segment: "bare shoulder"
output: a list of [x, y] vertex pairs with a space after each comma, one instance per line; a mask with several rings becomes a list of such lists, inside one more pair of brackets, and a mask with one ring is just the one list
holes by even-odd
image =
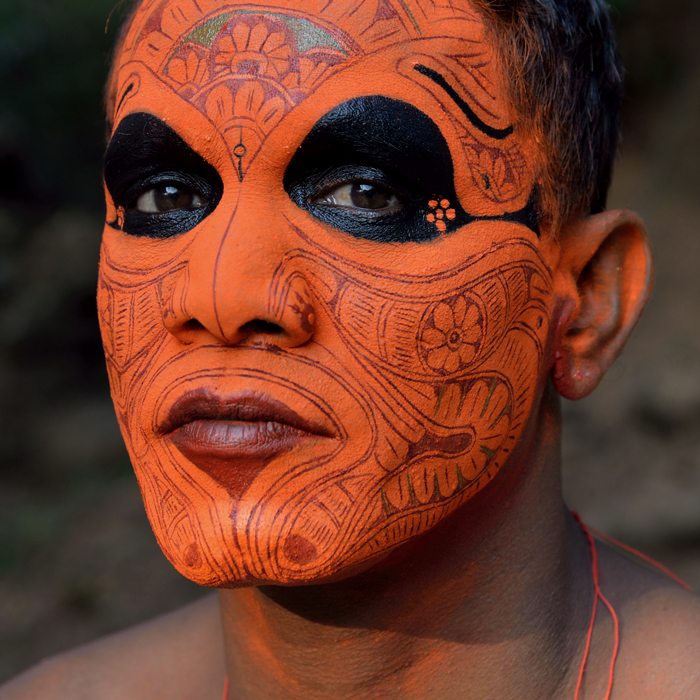
[[685, 589], [664, 575], [650, 570], [617, 554], [605, 546], [600, 546], [601, 564], [601, 588], [619, 615], [620, 623], [620, 645], [614, 684], [625, 693], [613, 697], [641, 700], [663, 698], [667, 700], [700, 700], [700, 596]]
[[222, 696], [224, 677], [224, 659], [218, 599], [216, 595], [210, 595], [179, 610], [44, 661], [0, 688], [0, 700], [95, 700], [146, 700], [217, 700]]

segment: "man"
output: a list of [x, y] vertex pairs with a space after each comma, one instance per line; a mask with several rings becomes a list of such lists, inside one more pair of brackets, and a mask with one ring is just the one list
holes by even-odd
[[134, 10], [118, 48], [107, 94], [111, 136], [104, 163], [107, 204], [98, 303], [114, 402], [154, 531], [167, 557], [186, 577], [220, 592], [203, 602], [45, 663], [7, 686], [0, 698], [477, 698], [700, 698], [700, 603], [672, 581], [599, 546], [564, 508], [560, 480], [560, 395], [579, 399], [593, 390], [628, 338], [650, 292], [652, 263], [642, 223], [630, 211], [603, 211], [617, 138], [620, 80], [609, 19], [598, 1], [494, 3], [487, 0], [272, 0], [263, 4], [206, 0], [144, 0]]

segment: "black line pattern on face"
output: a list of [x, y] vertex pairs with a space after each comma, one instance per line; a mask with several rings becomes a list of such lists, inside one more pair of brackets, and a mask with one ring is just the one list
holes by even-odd
[[[115, 228], [120, 228], [131, 235], [155, 238], [165, 238], [191, 230], [215, 209], [223, 193], [223, 183], [216, 169], [197, 153], [170, 127], [155, 116], [145, 113], [135, 113], [127, 116], [120, 122], [111, 139], [104, 158], [104, 173], [105, 183], [117, 209], [123, 213], [123, 223], [118, 219], [107, 224]], [[206, 204], [198, 208], [175, 209], [159, 213], [145, 213], [134, 208], [133, 204], [139, 195], [151, 189], [173, 184], [184, 190], [198, 193]]]
[[[338, 334], [330, 352], [308, 355], [294, 348], [218, 346], [215, 357], [199, 345], [179, 349], [167, 344], [160, 303], [176, 293], [172, 277], [187, 281], [180, 259], [162, 261], [151, 269], [135, 269], [129, 259], [125, 268], [111, 259], [107, 248], [102, 261], [99, 298], [109, 368], [119, 418], [125, 428], [149, 512], [169, 556], [187, 576], [207, 586], [247, 577], [266, 583], [328, 574], [340, 562], [360, 563], [430, 527], [490, 481], [508, 458], [532, 405], [531, 377], [540, 375], [552, 280], [532, 240], [514, 237], [431, 276], [387, 274], [383, 268], [343, 259], [299, 231], [301, 245], [288, 250], [275, 273], [270, 290], [271, 307], [280, 313], [301, 294], [307, 296], [324, 326]], [[328, 452], [289, 462], [279, 476], [244, 509], [235, 511], [236, 529], [226, 547], [215, 547], [206, 523], [214, 523], [220, 534], [229, 522], [216, 510], [218, 497], [192, 468], [183, 468], [169, 448], [145, 439], [146, 432], [137, 428], [154, 420], [148, 397], [169, 395], [170, 389], [230, 380], [255, 379], [256, 389], [271, 392], [281, 385], [328, 411], [343, 407], [332, 419], [340, 425], [351, 415], [355, 439]], [[466, 356], [452, 336], [473, 332], [474, 357]], [[485, 259], [499, 255], [507, 249], [510, 259], [491, 266]], [[313, 557], [286, 543], [306, 542]], [[351, 404], [362, 411], [357, 430], [359, 413], [344, 413]], [[196, 354], [207, 352], [205, 364]]]
[[126, 88], [123, 93], [115, 110], [115, 114], [118, 114], [119, 110], [120, 110], [122, 105], [129, 94], [133, 91], [135, 87], [135, 83], [131, 82]]
[[[455, 192], [453, 164], [448, 144], [436, 124], [424, 113], [409, 103], [379, 95], [350, 99], [324, 115], [314, 126], [301, 144], [287, 167], [283, 181], [285, 189], [294, 203], [320, 220], [355, 237], [382, 242], [416, 242], [429, 241], [476, 221], [506, 221], [522, 224], [539, 235], [537, 193], [534, 189], [527, 204], [519, 211], [489, 216], [476, 216], [464, 211]], [[376, 183], [395, 193], [403, 205], [396, 211], [368, 211], [317, 203], [316, 196], [338, 185], [355, 182]], [[440, 228], [435, 225], [436, 202], [443, 208]]]
[[[164, 551], [183, 573], [204, 586], [240, 580], [271, 582], [312, 580], [348, 561], [361, 562], [425, 530], [489, 482], [509, 456], [532, 406], [528, 378], [541, 363], [549, 319], [551, 279], [530, 235], [503, 241], [508, 260], [492, 265], [482, 260], [498, 251], [480, 250], [471, 260], [447, 262], [437, 275], [403, 275], [398, 289], [396, 272], [338, 257], [336, 250], [323, 248], [311, 234], [295, 229], [301, 243], [284, 254], [271, 289], [269, 306], [308, 322], [312, 312], [324, 333], [335, 325], [336, 342], [312, 340], [314, 351], [307, 358], [304, 348], [283, 349], [273, 343], [259, 347], [219, 346], [201, 362], [196, 353], [209, 350], [194, 344], [175, 349], [163, 319], [185, 305], [189, 291], [202, 281], [190, 276], [191, 239], [171, 255], [172, 246], [156, 244], [151, 268], [132, 256], [122, 254], [108, 229], [101, 265], [99, 305], [114, 399], [154, 527]], [[338, 460], [329, 455], [294, 461], [258, 500], [253, 510], [234, 518], [213, 486], [158, 445], [146, 442], [138, 417], [142, 410], [152, 421], [149, 399], [162, 393], [161, 372], [179, 386], [191, 379], [197, 383], [255, 375], [261, 386], [294, 386], [324, 401], [332, 396], [335, 405], [367, 407], [356, 453]], [[323, 82], [315, 73], [281, 106], [277, 81], [258, 79], [241, 69], [249, 63], [216, 62], [216, 51], [155, 32], [153, 65], [173, 67], [167, 56], [181, 58], [181, 82], [173, 71], [162, 78], [216, 124], [238, 164], [238, 172], [226, 184], [236, 188], [277, 122]], [[481, 176], [474, 163], [487, 156], [483, 172], [494, 181], [495, 162], [516, 169], [515, 160], [502, 143], [484, 145], [474, 130], [463, 153], [456, 145], [455, 158], [469, 157], [475, 184]], [[366, 49], [382, 48], [392, 30], [395, 41], [404, 38], [397, 20], [368, 14]], [[536, 231], [537, 189], [520, 212], [478, 217], [465, 214], [462, 221], [497, 220], [521, 223]], [[530, 189], [516, 172], [514, 193], [491, 186], [489, 201], [505, 206]], [[348, 26], [356, 27], [364, 1], [344, 2]], [[250, 129], [243, 126], [251, 113], [236, 113], [236, 104], [257, 104], [263, 102]], [[247, 280], [225, 272], [223, 254], [215, 264], [228, 285], [245, 285]], [[216, 113], [211, 76], [218, 66], [217, 95], [231, 108]], [[503, 328], [502, 341], [489, 344], [482, 340], [487, 326]], [[470, 125], [451, 107], [449, 113], [468, 133]], [[430, 192], [441, 209], [445, 192]], [[361, 424], [356, 415], [348, 411], [348, 423]], [[305, 539], [318, 558], [304, 553]], [[231, 23], [224, 34], [230, 36], [240, 23]], [[406, 178], [393, 171], [397, 188]], [[145, 227], [141, 236], [162, 237]], [[428, 176], [424, 163], [418, 162], [419, 175]], [[286, 490], [293, 495], [285, 501], [276, 498]], [[427, 203], [423, 216], [438, 212]], [[445, 186], [453, 192], [453, 170]], [[237, 518], [249, 525], [231, 529]], [[391, 127], [377, 138], [391, 139]], [[208, 222], [201, 231], [217, 234]], [[363, 167], [383, 171], [374, 161]], [[140, 91], [137, 81], [127, 101]], [[469, 456], [456, 450], [473, 446]], [[426, 82], [412, 74], [414, 85]], [[165, 4], [152, 2], [158, 13]], [[439, 236], [433, 223], [429, 235]]]
[[417, 64], [414, 69], [431, 80], [444, 90], [457, 105], [465, 115], [473, 126], [483, 133], [491, 138], [498, 140], [505, 139], [513, 133], [514, 129], [512, 125], [503, 129], [498, 129], [487, 124], [480, 119], [468, 104], [438, 72], [423, 65]]

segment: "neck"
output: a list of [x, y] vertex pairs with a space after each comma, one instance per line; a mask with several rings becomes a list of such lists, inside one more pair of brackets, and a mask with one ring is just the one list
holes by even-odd
[[296, 587], [265, 587], [220, 591], [232, 698], [447, 698], [471, 699], [573, 697], [573, 681], [589, 612], [590, 560], [579, 533], [564, 508], [560, 478], [560, 417], [558, 403], [548, 388], [540, 410], [503, 473], [482, 492], [437, 527], [402, 548], [373, 570], [336, 583]]

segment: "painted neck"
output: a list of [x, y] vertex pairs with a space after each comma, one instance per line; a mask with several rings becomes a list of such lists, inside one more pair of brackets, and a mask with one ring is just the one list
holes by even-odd
[[334, 698], [425, 697], [502, 698], [515, 693], [520, 699], [556, 696], [561, 688], [570, 686], [569, 670], [585, 630], [589, 601], [586, 553], [564, 507], [560, 479], [560, 408], [550, 387], [506, 470], [487, 488], [440, 525], [407, 545], [370, 571], [336, 583], [296, 587], [267, 587], [220, 591], [232, 697]]

